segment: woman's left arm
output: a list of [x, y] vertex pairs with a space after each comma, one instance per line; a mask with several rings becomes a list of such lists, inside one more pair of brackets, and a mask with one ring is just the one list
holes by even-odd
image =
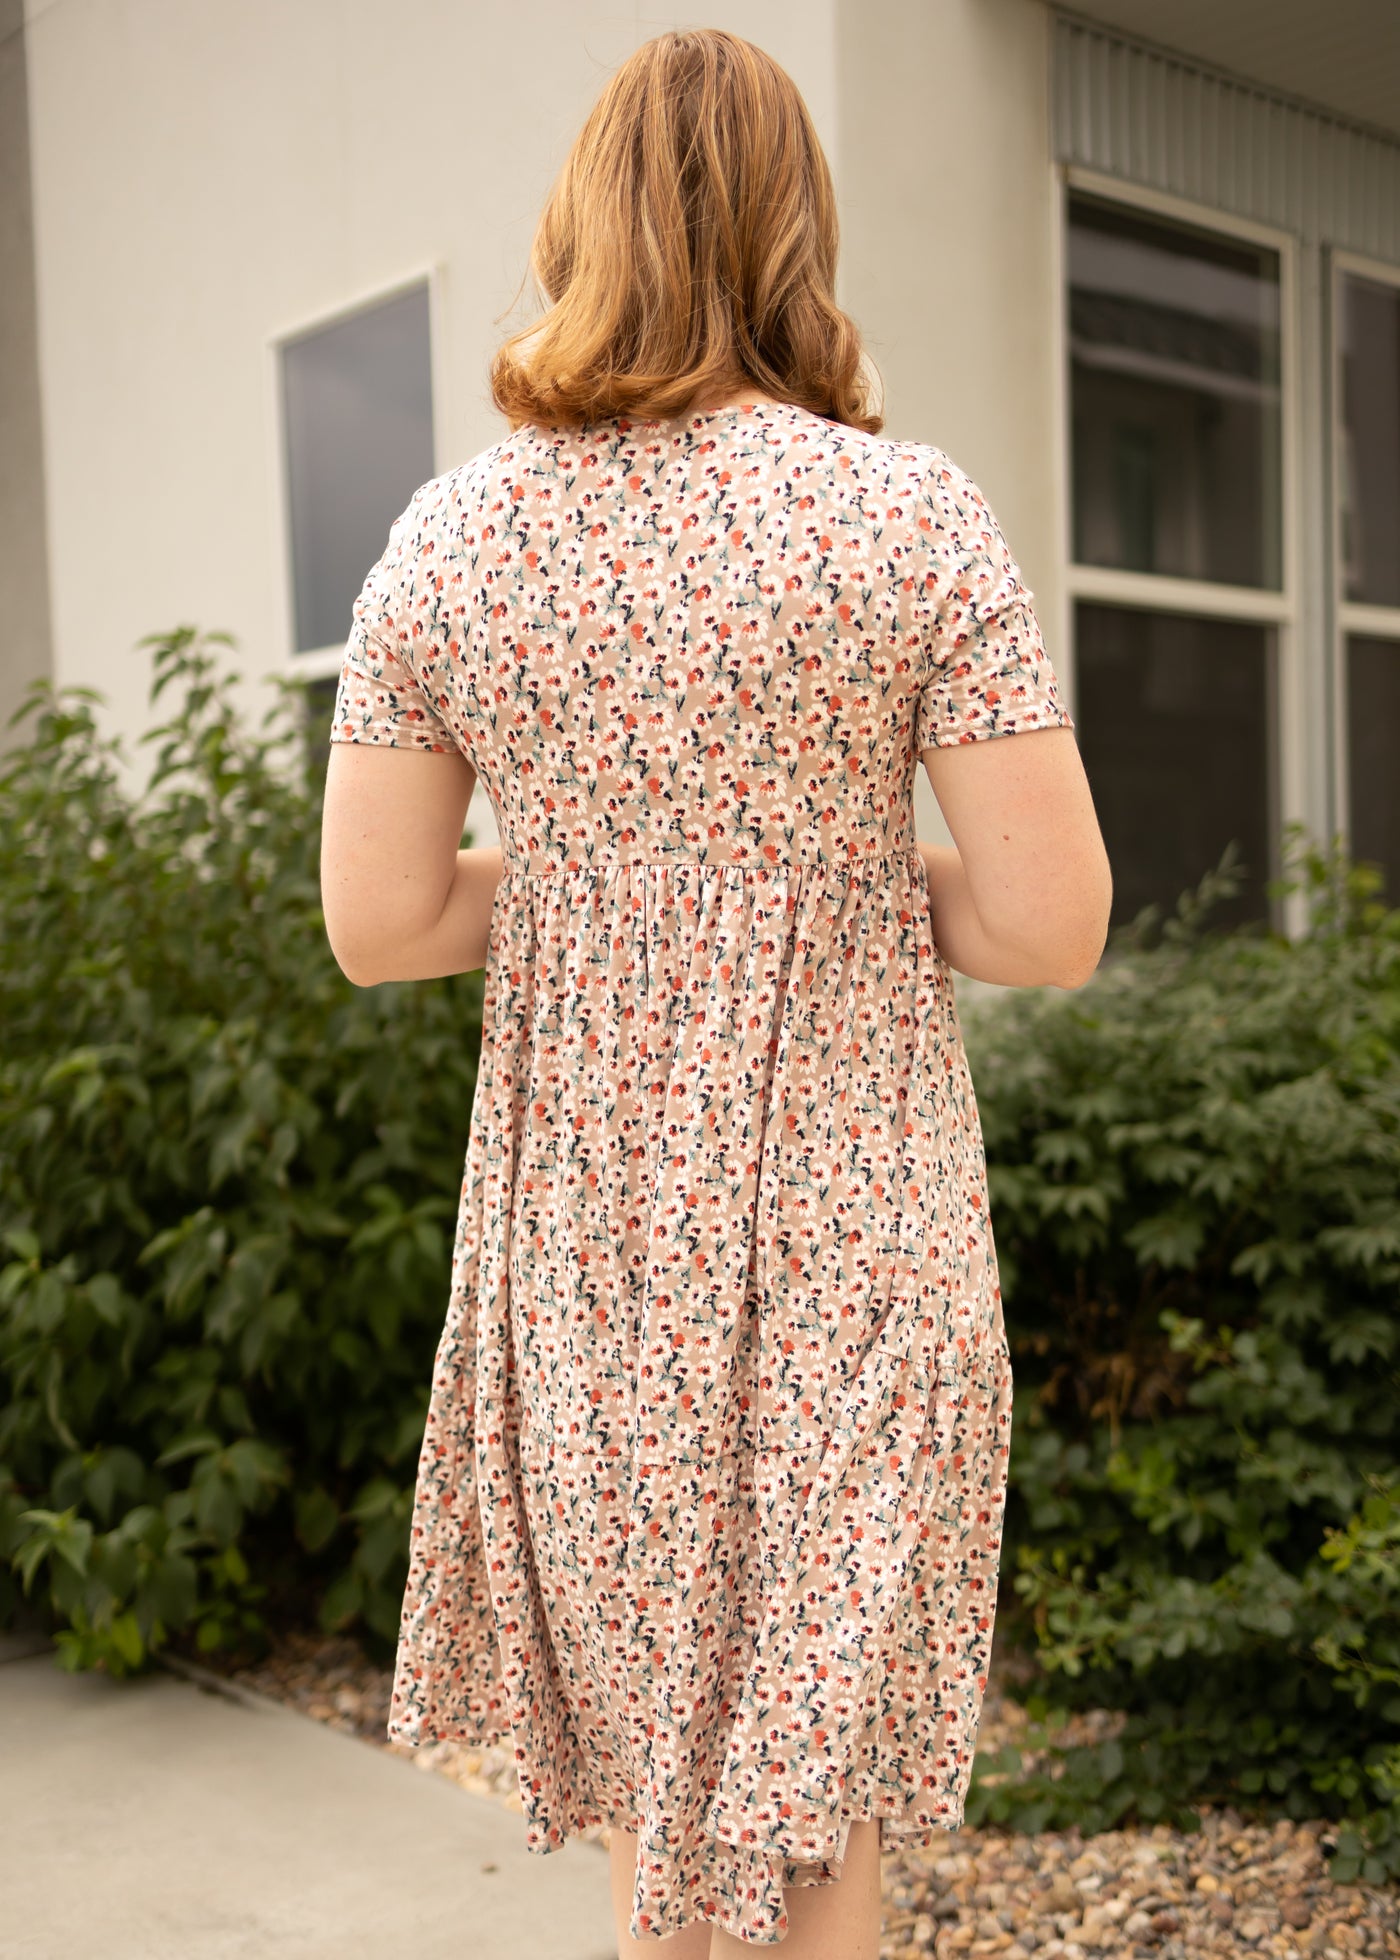
[[356, 985], [438, 977], [482, 967], [487, 961], [491, 915], [503, 858], [499, 847], [460, 848], [463, 825], [476, 780], [474, 767], [459, 753], [339, 741], [331, 745], [325, 793], [321, 847], [321, 892], [327, 935], [341, 971]]

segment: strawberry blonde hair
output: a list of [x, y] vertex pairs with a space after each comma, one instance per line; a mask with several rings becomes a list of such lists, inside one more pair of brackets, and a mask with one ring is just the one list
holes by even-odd
[[505, 340], [490, 369], [491, 397], [514, 429], [529, 421], [553, 427], [617, 415], [659, 418], [685, 413], [693, 399], [743, 385], [873, 434], [884, 424], [872, 403], [860, 335], [834, 298], [839, 223], [830, 171], [802, 97], [789, 75], [760, 48], [725, 31], [700, 29], [664, 33], [641, 46], [612, 76], [585, 122], [541, 213], [529, 265], [548, 308], [543, 319]]

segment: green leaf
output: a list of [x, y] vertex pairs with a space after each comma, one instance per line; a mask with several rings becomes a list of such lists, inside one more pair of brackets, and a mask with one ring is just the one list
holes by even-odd
[[128, 1668], [134, 1669], [141, 1663], [145, 1652], [145, 1644], [141, 1630], [134, 1613], [125, 1612], [114, 1616], [110, 1630], [111, 1643], [117, 1654]]
[[192, 1457], [206, 1456], [222, 1448], [222, 1439], [213, 1431], [207, 1428], [200, 1428], [188, 1432], [162, 1451], [155, 1460], [158, 1467], [166, 1467]]
[[360, 1578], [352, 1571], [346, 1571], [332, 1582], [323, 1598], [319, 1619], [322, 1630], [329, 1633], [341, 1630], [359, 1615], [363, 1601], [363, 1593]]
[[332, 1537], [339, 1523], [339, 1510], [334, 1500], [324, 1488], [318, 1486], [308, 1491], [298, 1493], [295, 1502], [296, 1530], [299, 1541], [308, 1552], [314, 1554], [322, 1550]]

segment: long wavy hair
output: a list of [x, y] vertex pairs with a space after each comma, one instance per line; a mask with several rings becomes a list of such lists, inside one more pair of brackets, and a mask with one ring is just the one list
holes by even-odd
[[801, 94], [787, 73], [760, 48], [722, 30], [667, 31], [644, 44], [615, 72], [590, 113], [549, 196], [536, 230], [529, 266], [548, 309], [542, 319], [510, 336], [497, 351], [490, 369], [491, 397], [514, 429], [529, 421], [559, 427], [625, 414], [644, 419], [679, 416], [696, 400], [746, 387], [875, 434], [884, 426], [872, 398], [872, 372], [855, 325], [834, 301], [839, 226], [830, 171]]

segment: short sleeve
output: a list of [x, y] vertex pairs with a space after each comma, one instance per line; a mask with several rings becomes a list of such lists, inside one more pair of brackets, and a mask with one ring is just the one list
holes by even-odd
[[408, 747], [437, 752], [457, 750], [459, 746], [420, 679], [430, 653], [440, 577], [436, 559], [441, 545], [436, 537], [424, 485], [393, 525], [384, 554], [370, 571], [352, 610], [352, 625], [342, 661], [330, 741]]
[[926, 482], [926, 496], [920, 516], [922, 572], [916, 579], [916, 638], [923, 652], [915, 717], [917, 751], [1025, 731], [1075, 725], [1064, 704], [1028, 589], [994, 516], [975, 483], [940, 451]]

